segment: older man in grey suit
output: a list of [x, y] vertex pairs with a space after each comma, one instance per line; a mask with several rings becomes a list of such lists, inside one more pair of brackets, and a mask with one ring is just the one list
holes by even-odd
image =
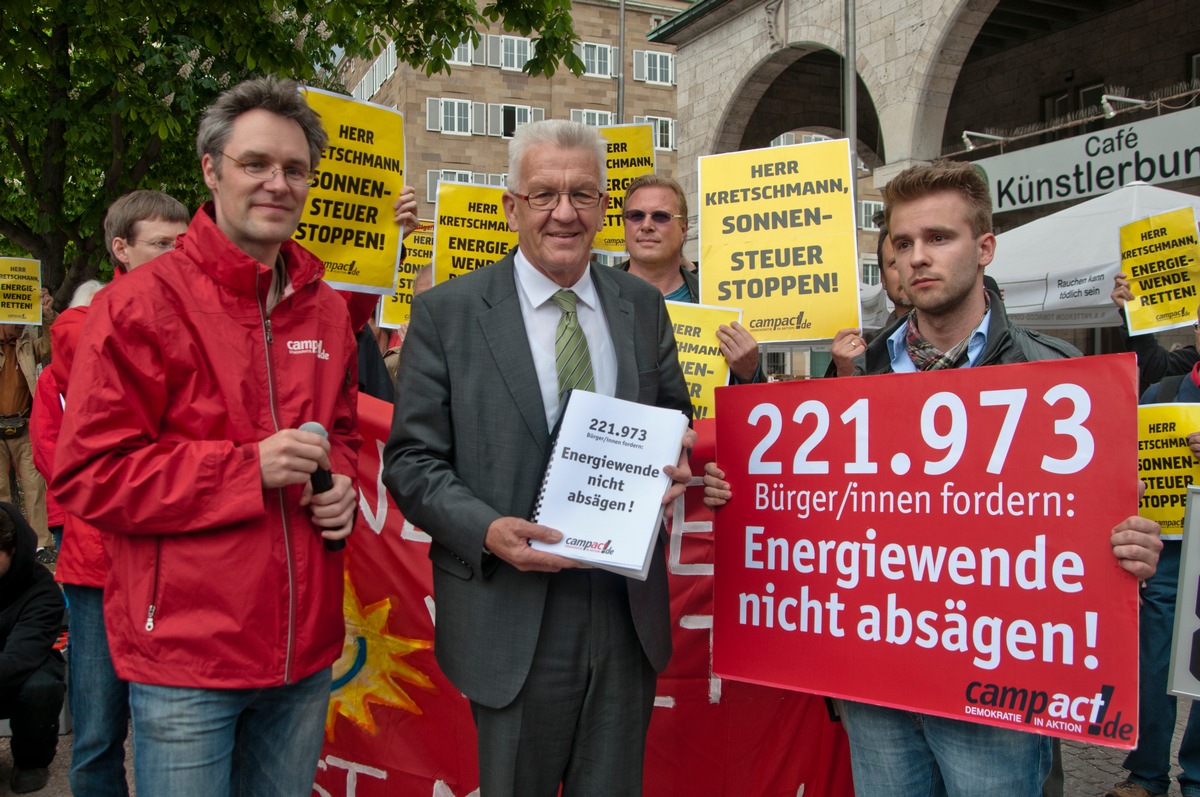
[[[659, 291], [634, 276], [589, 264], [591, 246], [607, 207], [604, 145], [593, 128], [551, 120], [522, 126], [510, 144], [509, 189], [503, 200], [510, 226], [518, 232], [519, 247], [495, 264], [435, 288], [416, 299], [398, 377], [400, 399], [384, 458], [386, 484], [407, 518], [430, 534], [437, 608], [436, 653], [443, 671], [470, 699], [478, 731], [482, 795], [554, 796], [561, 783], [564, 795], [640, 795], [644, 745], [657, 677], [671, 656], [669, 602], [663, 545], [658, 545], [648, 579], [642, 583], [599, 570], [579, 569], [569, 560], [531, 549], [530, 540], [558, 541], [562, 532], [529, 522], [564, 390], [570, 386], [562, 340], [587, 338], [581, 377], [597, 392], [690, 413], [690, 404], [665, 306]], [[691, 473], [684, 458], [666, 470], [675, 481], [664, 502], [678, 495]]]

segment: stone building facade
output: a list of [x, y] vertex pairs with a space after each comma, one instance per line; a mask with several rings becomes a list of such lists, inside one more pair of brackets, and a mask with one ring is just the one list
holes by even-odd
[[[647, 42], [648, 32], [690, 5], [684, 0], [628, 0], [625, 4], [625, 48], [620, 51], [619, 4], [616, 0], [575, 0], [572, 15], [587, 73], [578, 77], [561, 68], [551, 77], [531, 77], [520, 70], [533, 42], [504, 32], [497, 23], [482, 31], [480, 47], [461, 46], [448, 74], [427, 75], [397, 62], [393, 51], [386, 51], [373, 61], [346, 60], [341, 67], [342, 82], [359, 97], [400, 110], [404, 117], [409, 183], [416, 187], [421, 218], [432, 218], [437, 179], [503, 186], [507, 172], [507, 142], [517, 124], [540, 119], [573, 118], [593, 125], [647, 122], [654, 126], [657, 171], [673, 176], [677, 167], [677, 113], [673, 46]], [[624, 81], [624, 115], [618, 115], [618, 83]]]
[[[1184, 113], [1200, 105], [1200, 15], [1188, 0], [857, 0], [854, 5], [857, 151], [878, 189], [907, 165], [943, 156], [974, 161], [1079, 136], [1113, 137], [1122, 126], [1178, 113], [1177, 127], [1188, 127]], [[697, 156], [763, 146], [785, 131], [803, 129], [844, 138], [843, 55], [846, 51], [846, 0], [700, 0], [652, 33], [650, 40], [678, 47], [679, 177], [689, 190], [695, 190]], [[1200, 137], [1191, 131], [1197, 146], [1186, 149], [1178, 175], [1162, 187], [1200, 195]], [[1007, 230], [1072, 204], [1061, 202], [996, 214], [997, 231]], [[1115, 345], [1110, 332], [1056, 330], [1087, 352], [1110, 350]], [[1111, 113], [1101, 105], [1107, 94], [1144, 102], [1110, 101]]]

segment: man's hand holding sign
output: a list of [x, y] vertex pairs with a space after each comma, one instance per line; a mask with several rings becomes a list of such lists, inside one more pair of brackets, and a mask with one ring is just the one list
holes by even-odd
[[[723, 675], [966, 719], [1129, 747], [1135, 739], [1136, 693], [1136, 589], [1121, 567], [1140, 578], [1151, 572], [1154, 523], [1134, 517], [1113, 525], [1136, 505], [1135, 481], [1111, 463], [1134, 460], [1136, 426], [1131, 422], [1134, 404], [1132, 364], [1124, 358], [1092, 359], [944, 374], [937, 380], [908, 375], [901, 391], [893, 378], [719, 390], [718, 395], [720, 470], [711, 465], [707, 482], [710, 505], [729, 504], [719, 513], [714, 668]], [[1120, 567], [1097, 536], [1099, 529], [1113, 529], [1110, 541]]]
[[1117, 526], [1111, 549], [1096, 538], [1136, 508], [1136, 365], [1128, 357], [1082, 358], [1073, 346], [1009, 323], [1001, 296], [984, 288], [983, 273], [996, 251], [987, 185], [969, 164], [944, 162], [914, 166], [897, 175], [884, 189], [885, 215], [903, 287], [915, 309], [868, 344], [854, 371], [889, 378], [828, 380], [767, 388], [724, 388], [717, 395], [719, 469], [711, 466], [706, 481], [710, 505], [730, 501], [719, 515], [714, 620], [714, 672], [841, 697], [857, 790], [873, 794], [907, 794], [940, 779], [949, 794], [1040, 794], [1052, 758], [1047, 734], [1130, 748], [1137, 739], [1137, 584], [1110, 557], [1110, 550], [1136, 574], [1146, 574], [1157, 561], [1157, 524], [1132, 518]]

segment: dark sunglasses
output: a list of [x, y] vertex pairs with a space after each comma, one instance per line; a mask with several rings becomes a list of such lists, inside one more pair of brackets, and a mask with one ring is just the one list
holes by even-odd
[[673, 219], [683, 218], [680, 214], [671, 214], [665, 211], [659, 210], [648, 213], [643, 210], [625, 210], [623, 214], [626, 221], [636, 224], [642, 223], [648, 215], [654, 223], [661, 225], [667, 224]]

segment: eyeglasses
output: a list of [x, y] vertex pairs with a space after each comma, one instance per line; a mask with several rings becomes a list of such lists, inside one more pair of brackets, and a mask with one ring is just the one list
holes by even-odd
[[513, 195], [526, 201], [529, 207], [535, 210], [552, 210], [558, 207], [561, 195], [566, 195], [572, 207], [579, 209], [590, 209], [598, 206], [605, 194], [598, 190], [555, 191], [540, 191], [533, 194], [520, 194], [513, 191]]
[[673, 219], [682, 219], [682, 214], [671, 214], [665, 211], [659, 210], [648, 213], [644, 211], [635, 209], [624, 211], [623, 215], [626, 221], [635, 224], [642, 224], [648, 216], [655, 224], [662, 225], [668, 224]]
[[265, 182], [270, 180], [279, 172], [283, 172], [285, 181], [294, 186], [311, 186], [314, 172], [296, 167], [279, 167], [269, 162], [259, 160], [241, 161], [223, 152], [222, 156], [232, 161], [242, 168], [245, 173], [252, 178]]
[[175, 239], [159, 239], [157, 240], [131, 240], [127, 243], [131, 245], [142, 244], [162, 252], [172, 251], [175, 247]]

